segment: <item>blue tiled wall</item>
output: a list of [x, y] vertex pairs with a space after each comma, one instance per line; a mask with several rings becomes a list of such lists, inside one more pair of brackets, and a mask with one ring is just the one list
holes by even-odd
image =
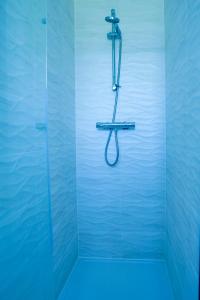
[[75, 187], [75, 132], [74, 115], [75, 111], [74, 94], [74, 33], [73, 18], [74, 14], [73, 1], [62, 0], [58, 1], [35, 0], [29, 1], [1, 0], [0, 5], [0, 36], [1, 40], [0, 53], [0, 218], [0, 300], [54, 300], [59, 293], [72, 267], [77, 255], [77, 241]]
[[200, 148], [200, 131], [199, 127], [200, 111], [200, 104], [199, 100], [200, 94], [199, 76], [200, 72], [199, 47], [200, 43], [200, 2], [195, 0], [191, 1], [187, 0], [181, 1], [166, 1], [166, 74], [167, 118], [167, 229], [167, 255], [169, 268], [177, 300], [198, 300], [199, 254], [199, 229], [200, 219], [199, 214], [200, 184], [200, 158], [199, 154]]
[[[74, 14], [73, 1], [61, 0], [26, 1], [2, 0], [0, 4], [0, 59], [0, 249], [0, 299], [52, 300], [57, 297], [77, 257], [78, 241], [75, 197], [77, 192], [78, 207], [79, 249], [80, 256], [141, 258], [148, 257], [163, 257], [165, 240], [168, 264], [177, 300], [196, 300], [198, 289], [199, 226], [198, 205], [200, 196], [199, 121], [199, 83], [200, 64], [198, 46], [200, 42], [199, 27], [200, 5], [198, 0], [166, 1], [166, 76], [167, 116], [167, 224], [165, 224], [165, 91], [163, 0], [110, 0], [94, 0], [76, 1], [76, 142], [75, 131]], [[110, 120], [114, 101], [111, 90], [111, 45], [105, 37], [110, 27], [103, 19], [112, 7], [116, 8], [120, 17], [124, 43], [118, 121], [136, 121], [136, 131], [119, 133], [120, 151], [120, 161], [116, 168], [106, 167], [103, 156], [107, 133], [96, 131], [95, 122]], [[111, 156], [115, 152], [111, 146]]]
[[52, 211], [53, 245], [54, 273], [56, 296], [64, 284], [77, 256], [77, 229], [76, 206], [76, 190], [75, 186], [76, 182], [75, 126], [75, 86], [74, 71], [75, 67], [74, 62], [74, 9], [73, 0], [62, 0], [54, 1], [48, 0], [48, 17], [47, 46], [48, 54], [47, 59], [48, 71], [47, 75], [48, 83], [48, 123], [50, 178]]
[[[76, 117], [77, 139], [77, 189], [80, 256], [141, 258], [148, 257], [162, 257], [165, 235], [164, 221], [165, 201], [165, 94], [164, 87], [165, 83], [164, 56], [164, 2], [160, 0], [125, 0], [94, 0], [76, 0]], [[119, 108], [117, 119], [121, 121], [136, 121], [136, 132], [119, 132], [120, 154], [120, 162], [115, 168], [111, 168], [106, 165], [104, 159], [104, 149], [108, 133], [96, 130], [95, 125], [96, 121], [107, 121], [111, 119], [114, 101], [111, 89], [111, 44], [105, 37], [111, 26], [103, 20], [109, 14], [111, 8], [116, 8], [118, 16], [122, 19], [120, 24], [123, 34], [123, 49], [122, 72]], [[114, 156], [114, 150], [111, 146], [110, 153]]]
[[46, 131], [37, 129], [37, 123], [45, 123], [45, 109], [46, 61], [45, 57], [46, 49], [46, 28], [42, 23], [42, 19], [46, 14], [45, 1], [26, 1], [2, 0], [0, 4], [0, 37], [1, 41], [0, 52], [0, 181], [0, 290], [0, 299], [7, 300], [13, 299], [18, 300], [26, 299], [35, 300], [53, 299], [51, 244], [49, 213], [46, 154]]

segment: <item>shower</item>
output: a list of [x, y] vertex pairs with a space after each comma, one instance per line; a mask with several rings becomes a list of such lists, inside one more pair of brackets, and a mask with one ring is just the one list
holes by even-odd
[[[119, 94], [120, 82], [121, 60], [122, 54], [122, 37], [121, 32], [118, 25], [119, 21], [115, 14], [115, 10], [113, 8], [111, 11], [111, 17], [107, 17], [104, 19], [108, 22], [112, 23], [112, 32], [108, 33], [108, 39], [111, 39], [112, 43], [112, 89], [115, 94], [115, 100], [113, 114], [112, 118], [112, 122], [115, 122], [116, 115], [118, 103]], [[119, 159], [119, 148], [118, 135], [118, 131], [116, 130], [113, 131], [112, 128], [109, 133], [105, 149], [105, 153], [104, 154], [106, 163], [110, 166], [115, 166], [117, 163]], [[109, 161], [108, 156], [108, 149], [113, 133], [115, 138], [116, 154], [115, 160], [112, 162]], [[117, 38], [119, 41], [119, 49], [118, 64], [118, 68], [116, 71], [116, 42]]]
[[[118, 163], [119, 159], [119, 151], [118, 130], [132, 129], [136, 128], [134, 122], [116, 122], [116, 116], [118, 105], [120, 84], [121, 67], [122, 55], [122, 33], [119, 26], [120, 18], [116, 17], [116, 13], [115, 9], [111, 9], [111, 16], [104, 17], [106, 22], [111, 23], [112, 27], [112, 31], [107, 34], [107, 38], [112, 42], [112, 90], [114, 94], [114, 105], [112, 117], [112, 123], [106, 122], [107, 123], [98, 122], [96, 125], [97, 128], [105, 130], [109, 130], [108, 138], [106, 144], [104, 154], [105, 161], [108, 166], [113, 167]], [[111, 162], [108, 157], [109, 148], [112, 137], [114, 136], [115, 147], [116, 151], [115, 159]], [[117, 55], [117, 50], [119, 51]], [[118, 50], [117, 48], [118, 43]]]
[[200, 129], [200, 86], [199, 82], [200, 68], [200, 0], [185, 0], [180, 6], [180, 0], [119, 0], [115, 1], [101, 0], [39, 0], [29, 1], [0, 0], [0, 215], [0, 300], [200, 300], [200, 147], [199, 143]]

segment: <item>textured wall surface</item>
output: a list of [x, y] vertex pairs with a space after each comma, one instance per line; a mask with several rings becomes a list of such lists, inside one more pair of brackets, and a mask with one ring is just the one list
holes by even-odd
[[46, 15], [45, 2], [36, 0], [30, 1], [22, 0], [18, 1], [12, 0], [2, 1], [0, 3], [0, 37], [1, 41], [0, 52], [0, 246], [0, 300], [20, 300], [24, 299], [35, 300], [53, 299], [52, 285], [52, 272], [49, 221], [49, 211], [46, 154], [46, 131], [37, 129], [37, 123], [45, 122], [45, 99], [44, 95], [46, 76], [46, 61], [45, 57], [46, 29], [41, 20]]
[[198, 300], [199, 252], [199, 229], [200, 219], [199, 215], [200, 193], [200, 142], [200, 131], [199, 127], [200, 111], [200, 104], [199, 100], [200, 94], [199, 76], [200, 72], [199, 47], [200, 43], [200, 31], [199, 27], [200, 13], [200, 1], [184, 1], [172, 0], [166, 1], [166, 80], [167, 102], [167, 226], [168, 230], [167, 235], [167, 252], [169, 268], [177, 300]]
[[[1, 39], [0, 56], [1, 60], [0, 67], [0, 239], [1, 243], [0, 252], [0, 299], [5, 300], [17, 299], [38, 300], [47, 300], [55, 299], [62, 287], [72, 267], [77, 255], [77, 236], [75, 190], [75, 130], [74, 75], [74, 37], [73, 18], [74, 12], [73, 1], [61, 0], [55, 3], [50, 0], [18, 1], [10, 0], [0, 2], [0, 35]], [[48, 140], [46, 128], [48, 120]]]
[[56, 296], [59, 293], [71, 270], [77, 255], [77, 229], [76, 206], [76, 190], [75, 185], [76, 181], [75, 146], [75, 98], [74, 94], [75, 90], [74, 65], [74, 11], [73, 0], [64, 0], [54, 1], [48, 0], [47, 30], [47, 62], [48, 70], [47, 74], [48, 90], [48, 136], [50, 175], [50, 182], [52, 211], [53, 245], [54, 273]]
[[[77, 185], [80, 256], [144, 258], [142, 257], [161, 257], [163, 253], [163, 242], [165, 237], [164, 220], [165, 198], [165, 108], [164, 85], [164, 5], [162, 0], [125, 0], [108, 1], [96, 0], [76, 1], [76, 115], [77, 137]], [[116, 8], [121, 21], [120, 25], [123, 33], [123, 53], [121, 86], [119, 104], [119, 110], [117, 114], [117, 120], [124, 121], [136, 121], [136, 132], [119, 132], [120, 154], [120, 162], [115, 168], [111, 168], [106, 165], [104, 159], [104, 149], [108, 133], [96, 130], [95, 125], [96, 121], [110, 121], [112, 113], [114, 100], [111, 88], [111, 44], [106, 38], [106, 34], [111, 28], [109, 24], [104, 21], [105, 16], [110, 14], [110, 8]], [[111, 146], [110, 155], [114, 155], [114, 150]]]

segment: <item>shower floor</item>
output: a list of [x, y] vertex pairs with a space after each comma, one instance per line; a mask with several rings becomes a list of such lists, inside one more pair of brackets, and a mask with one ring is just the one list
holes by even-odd
[[163, 261], [123, 260], [88, 259], [79, 259], [74, 268], [69, 279], [66, 284], [58, 300], [134, 300], [173, 300], [173, 296], [167, 271], [167, 267]]

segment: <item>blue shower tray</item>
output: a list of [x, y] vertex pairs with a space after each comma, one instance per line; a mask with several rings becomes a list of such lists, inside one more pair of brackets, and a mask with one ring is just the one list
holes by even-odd
[[98, 129], [105, 130], [131, 130], [135, 129], [135, 122], [97, 122], [96, 124], [96, 128]]

